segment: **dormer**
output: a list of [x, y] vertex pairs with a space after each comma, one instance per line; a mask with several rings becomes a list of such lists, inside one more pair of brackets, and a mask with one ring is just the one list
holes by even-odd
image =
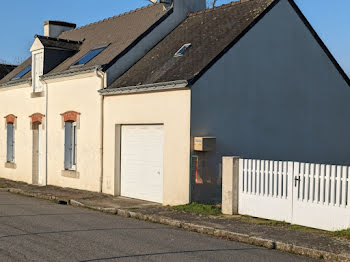
[[45, 74], [46, 74], [56, 67], [65, 60], [75, 54], [79, 49], [82, 43], [83, 42], [56, 38], [46, 36], [42, 36], [36, 35], [34, 42], [30, 50], [32, 54], [32, 87], [34, 93], [39, 93], [43, 91], [43, 86], [40, 80], [40, 77]]
[[33, 91], [34, 93], [38, 93], [43, 91], [42, 85], [40, 82], [40, 76], [42, 76], [44, 72], [44, 48], [39, 39], [37, 38], [36, 38], [32, 47], [30, 50], [32, 54], [32, 85]]

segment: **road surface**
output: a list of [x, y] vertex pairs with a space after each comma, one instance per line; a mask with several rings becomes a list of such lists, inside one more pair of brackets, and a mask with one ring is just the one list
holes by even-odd
[[0, 261], [120, 261], [164, 261], [168, 262], [191, 261], [243, 261], [249, 262], [262, 261], [317, 261], [311, 259], [239, 243], [217, 239], [213, 237], [166, 226], [111, 215], [69, 206], [58, 205], [51, 202], [7, 193], [0, 191]]

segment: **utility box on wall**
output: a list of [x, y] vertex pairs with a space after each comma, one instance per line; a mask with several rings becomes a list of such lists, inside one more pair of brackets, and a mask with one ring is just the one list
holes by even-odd
[[214, 137], [194, 137], [194, 151], [202, 151], [206, 152], [210, 151], [214, 151], [216, 146], [216, 138]]

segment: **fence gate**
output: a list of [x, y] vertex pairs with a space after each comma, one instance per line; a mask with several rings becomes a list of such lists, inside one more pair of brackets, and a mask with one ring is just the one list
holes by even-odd
[[293, 212], [292, 223], [332, 231], [350, 228], [350, 207], [349, 202], [350, 198], [349, 183], [349, 167], [344, 166], [326, 165], [303, 163], [294, 163], [293, 208]]
[[342, 166], [326, 165], [293, 162], [277, 161], [271, 161], [247, 159], [239, 159], [239, 213], [256, 217], [283, 221], [295, 224], [327, 230], [337, 230], [350, 228], [350, 192], [349, 188], [350, 178], [350, 172], [349, 167]]

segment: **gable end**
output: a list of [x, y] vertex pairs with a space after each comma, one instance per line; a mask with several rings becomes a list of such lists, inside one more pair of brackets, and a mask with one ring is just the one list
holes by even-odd
[[299, 17], [303, 22], [315, 39], [324, 51], [333, 64], [344, 79], [349, 86], [350, 88], [350, 79], [343, 69], [339, 64], [335, 58], [322, 40], [309, 22], [300, 9], [294, 1], [295, 0], [288, 0], [288, 1], [291, 5]]
[[[196, 75], [191, 79], [188, 80], [189, 85], [192, 85], [204, 74], [221, 58], [238, 42], [258, 23], [259, 23], [261, 19], [275, 7], [281, 0], [276, 0], [268, 6], [246, 29], [225, 48], [221, 51], [219, 55], [217, 56], [205, 67]], [[321, 47], [338, 71], [350, 88], [350, 79], [334, 57], [312, 26], [294, 1], [295, 0], [287, 0], [309, 31], [317, 42]]]

